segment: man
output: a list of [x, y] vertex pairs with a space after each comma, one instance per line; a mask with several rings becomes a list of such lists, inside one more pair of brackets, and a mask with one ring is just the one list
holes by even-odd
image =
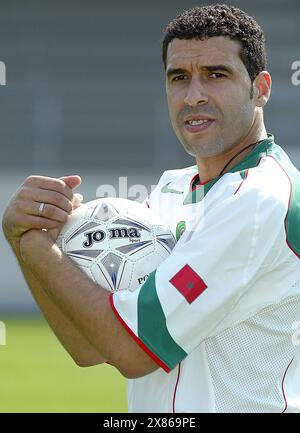
[[166, 87], [170, 116], [175, 133], [187, 151], [196, 158], [196, 167], [165, 172], [147, 204], [163, 217], [168, 216], [168, 222], [177, 238], [186, 229], [172, 253], [136, 292], [124, 291], [111, 295], [88, 279], [54, 244], [58, 231], [79, 201], [72, 191], [80, 182], [80, 177], [73, 176], [57, 179], [33, 176], [27, 179], [8, 205], [3, 222], [4, 231], [15, 252], [33, 294], [53, 330], [77, 363], [83, 366], [96, 364], [109, 360], [128, 380], [129, 410], [133, 412], [267, 412], [300, 411], [299, 350], [293, 342], [294, 323], [300, 318], [300, 208], [300, 176], [284, 152], [265, 131], [262, 109], [270, 97], [271, 79], [266, 67], [263, 32], [255, 21], [237, 8], [219, 5], [190, 9], [174, 19], [167, 28], [163, 45], [163, 57], [166, 69]]

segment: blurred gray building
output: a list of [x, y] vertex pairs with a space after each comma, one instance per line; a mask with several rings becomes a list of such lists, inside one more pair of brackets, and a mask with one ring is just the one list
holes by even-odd
[[[82, 191], [87, 201], [93, 199], [99, 184], [114, 184], [118, 190], [119, 176], [127, 176], [128, 187], [137, 183], [145, 185], [149, 189], [151, 184], [155, 184], [161, 172], [167, 168], [177, 168], [193, 164], [193, 160], [185, 154], [172, 131], [168, 117], [164, 88], [164, 72], [161, 59], [161, 41], [165, 25], [182, 10], [201, 4], [190, 0], [145, 1], [137, 0], [105, 2], [101, 0], [74, 1], [0, 0], [0, 60], [6, 64], [7, 84], [0, 87], [0, 119], [1, 141], [0, 172], [0, 215], [8, 199], [25, 177], [32, 173], [59, 176], [78, 173], [83, 179]], [[229, 2], [253, 15], [265, 30], [267, 40], [268, 66], [273, 78], [273, 90], [271, 99], [265, 111], [266, 125], [291, 156], [296, 165], [300, 167], [299, 135], [300, 131], [299, 110], [300, 87], [292, 84], [292, 63], [300, 60], [300, 2], [295, 0], [277, 1], [236, 0]], [[0, 316], [8, 312], [37, 311], [12, 254], [1, 233], [0, 288]], [[218, 3], [207, 0], [204, 4]]]

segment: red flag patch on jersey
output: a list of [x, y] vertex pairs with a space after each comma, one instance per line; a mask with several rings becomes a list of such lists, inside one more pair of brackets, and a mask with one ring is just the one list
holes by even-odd
[[203, 280], [201, 278], [189, 265], [185, 265], [183, 268], [170, 279], [170, 283], [175, 286], [175, 287], [185, 298], [190, 304], [196, 300], [207, 287]]

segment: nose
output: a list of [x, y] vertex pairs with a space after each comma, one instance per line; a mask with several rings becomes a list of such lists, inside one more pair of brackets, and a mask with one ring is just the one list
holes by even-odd
[[197, 77], [193, 77], [190, 81], [186, 96], [184, 100], [185, 103], [190, 106], [193, 107], [204, 104], [208, 102], [208, 97], [202, 84], [200, 79]]

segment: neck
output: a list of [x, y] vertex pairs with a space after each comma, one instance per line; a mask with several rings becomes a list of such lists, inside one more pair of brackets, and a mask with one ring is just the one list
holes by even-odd
[[[199, 176], [202, 183], [213, 179], [217, 177], [222, 173], [223, 174], [229, 171], [233, 167], [237, 164], [243, 159], [252, 151], [254, 147], [249, 146], [267, 138], [267, 133], [263, 124], [262, 127], [254, 134], [250, 132], [249, 134], [237, 144], [232, 147], [225, 152], [211, 157], [202, 158], [200, 157], [196, 157], [196, 161], [197, 163]], [[228, 165], [228, 163], [232, 158], [232, 160]], [[226, 168], [223, 172], [223, 170], [226, 165]], [[245, 148], [245, 151], [242, 150]]]

